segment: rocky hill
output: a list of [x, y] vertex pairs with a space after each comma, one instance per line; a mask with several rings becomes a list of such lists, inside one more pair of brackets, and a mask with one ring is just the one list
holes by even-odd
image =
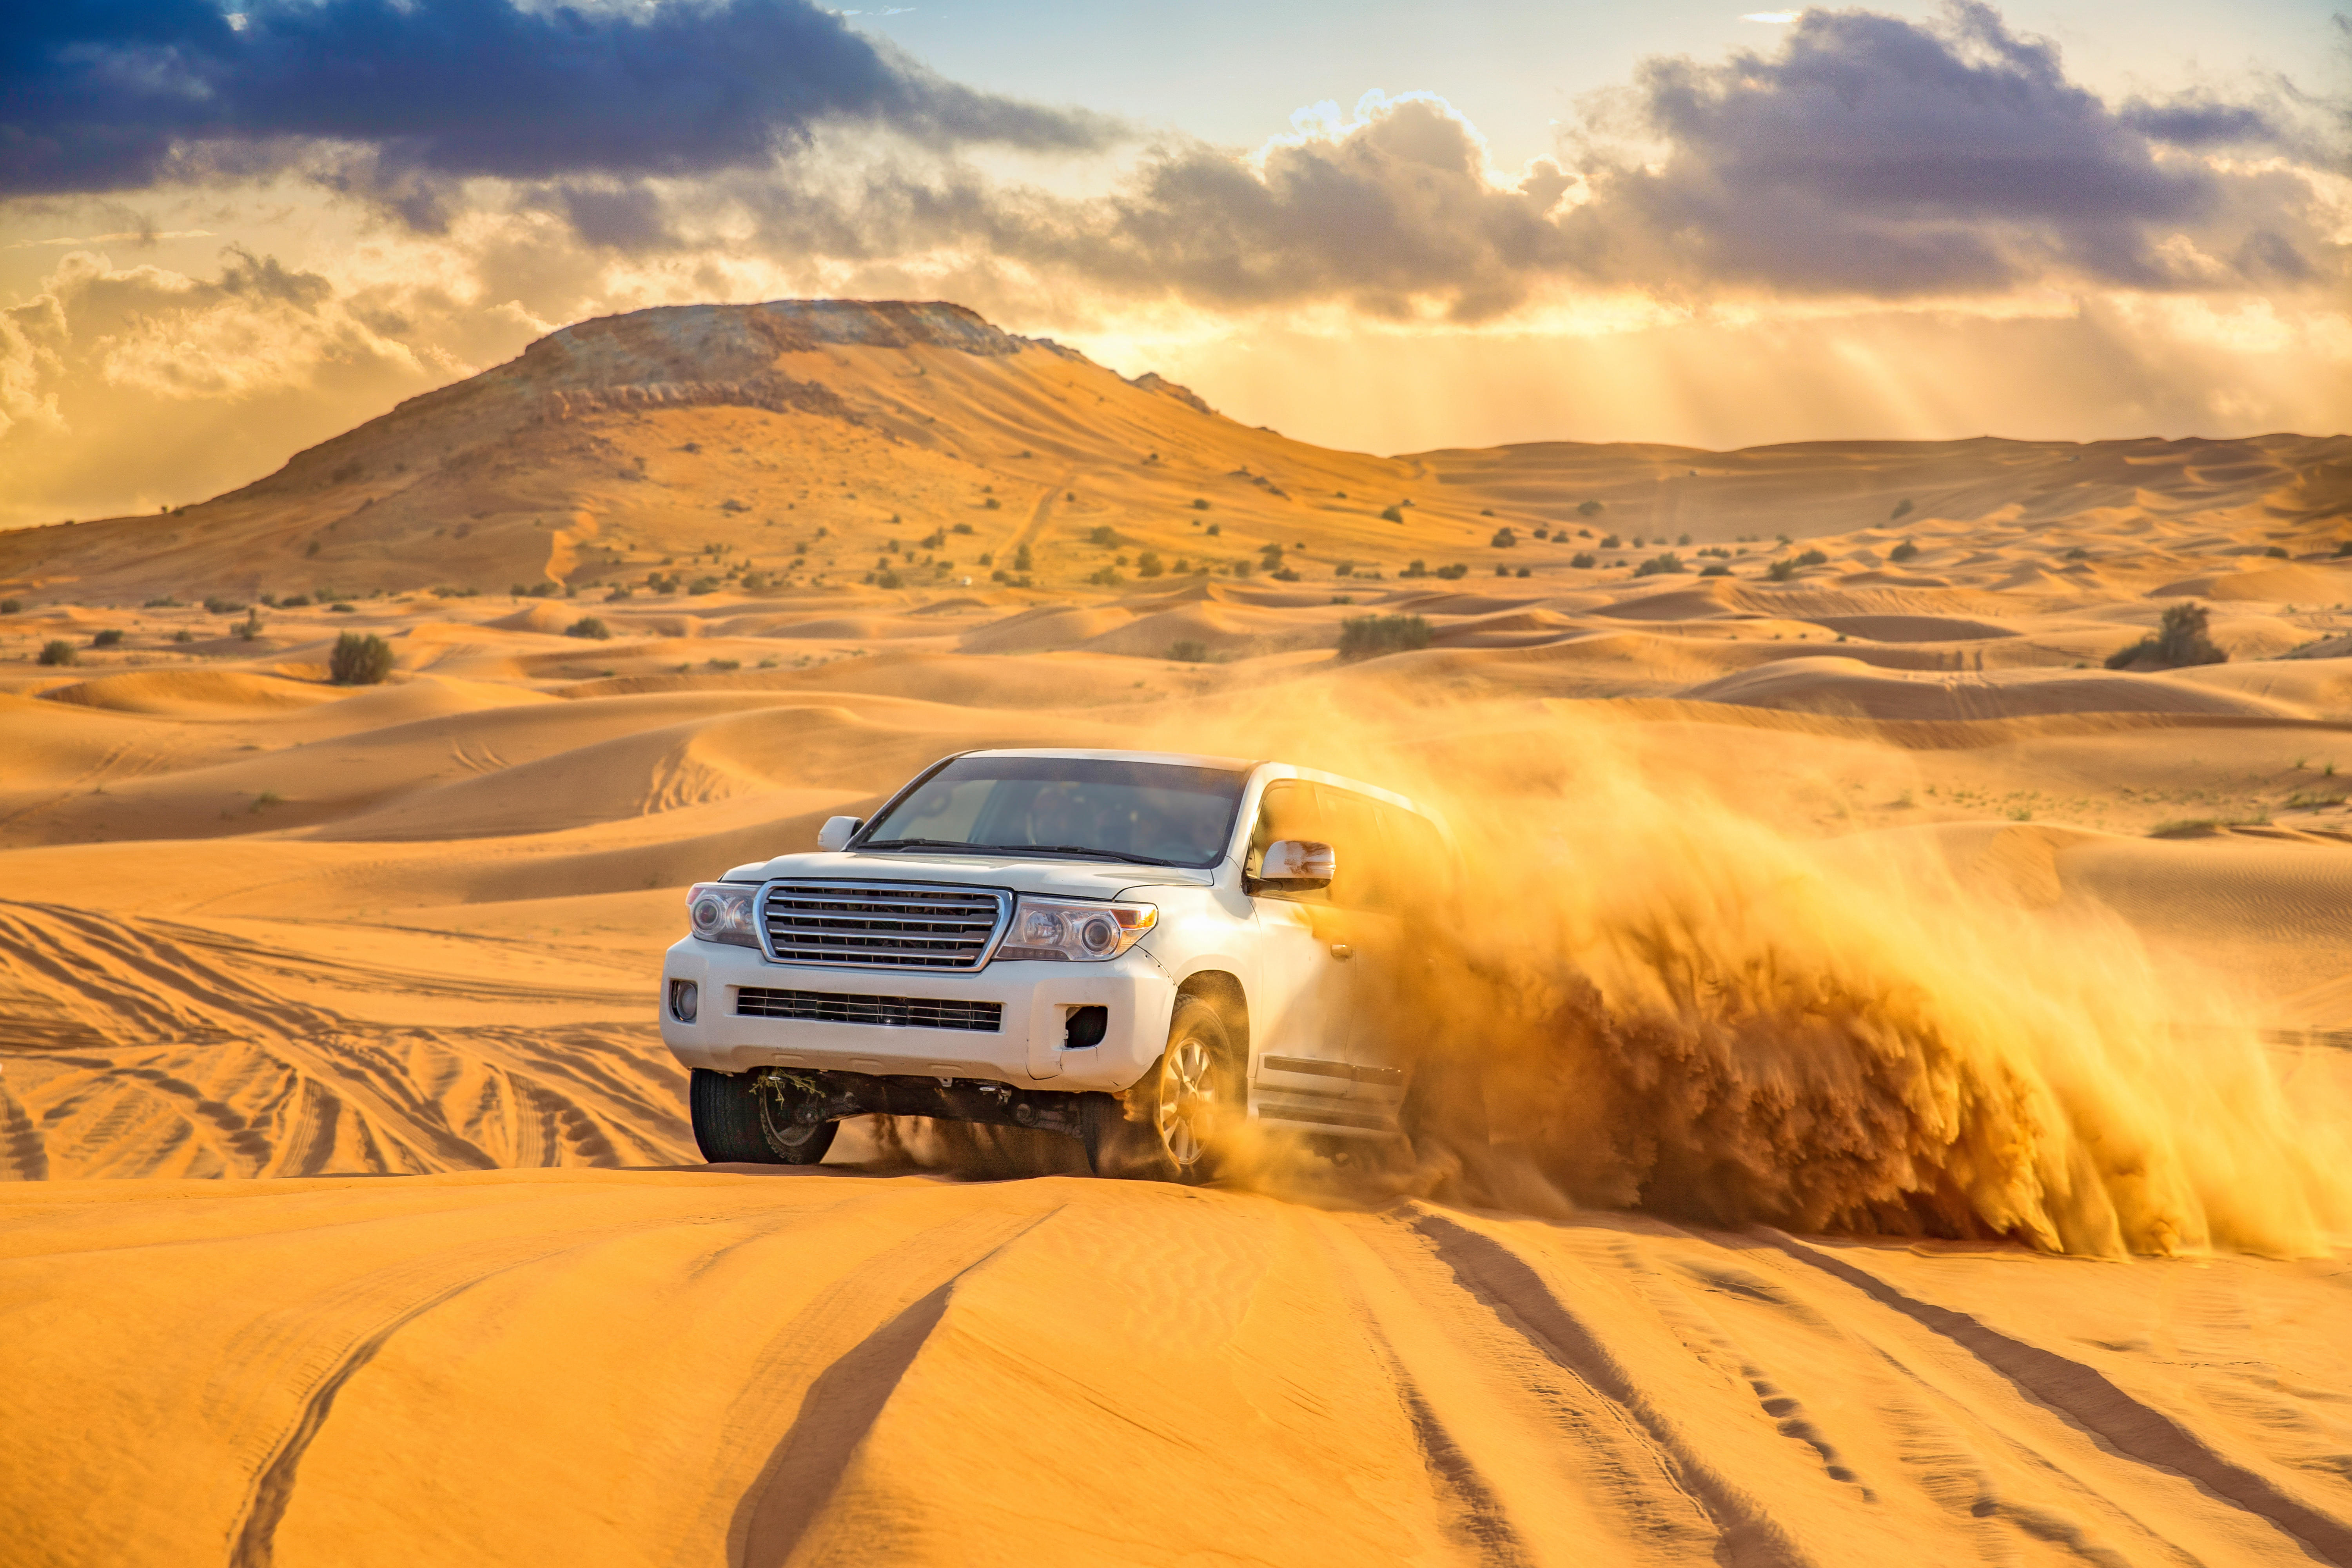
[[[818, 301], [663, 308], [579, 323], [531, 344], [516, 361], [405, 403], [237, 491], [172, 512], [0, 534], [0, 595], [100, 604], [152, 598], [415, 592], [738, 591], [895, 598], [938, 590], [1067, 594], [1202, 574], [1392, 579], [1420, 569], [1619, 574], [1655, 553], [1884, 530], [1888, 550], [1908, 531], [1937, 522], [2116, 525], [2120, 543], [2147, 521], [2229, 534], [2227, 550], [2329, 553], [2352, 502], [2352, 439], [2281, 436], [2235, 441], [1820, 443], [1715, 453], [1664, 446], [1555, 443], [1385, 458], [1319, 448], [1223, 417], [1194, 393], [1152, 374], [1129, 380], [1056, 343], [1011, 335], [952, 303]], [[2165, 539], [2140, 530], [2139, 545], [2163, 554]]]

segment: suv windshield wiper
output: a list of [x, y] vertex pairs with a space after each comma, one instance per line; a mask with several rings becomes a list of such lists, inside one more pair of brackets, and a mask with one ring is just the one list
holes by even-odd
[[1166, 859], [1118, 850], [1075, 845], [1052, 846], [995, 847], [1002, 851], [1011, 853], [1063, 853], [1103, 858], [1129, 863], [1173, 868], [1180, 863]]
[[1177, 867], [1179, 862], [1122, 851], [1076, 845], [1036, 846], [985, 845], [921, 837], [907, 837], [868, 841], [853, 847], [857, 849], [935, 848], [978, 854], [1019, 856], [1030, 854], [1056, 853], [1095, 857], [1124, 862], [1161, 867]]

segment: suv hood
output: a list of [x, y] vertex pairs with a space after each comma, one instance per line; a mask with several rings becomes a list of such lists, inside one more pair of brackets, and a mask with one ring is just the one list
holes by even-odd
[[780, 878], [919, 882], [999, 888], [1044, 897], [1109, 900], [1129, 889], [1214, 886], [1214, 871], [1142, 866], [1106, 861], [912, 851], [820, 853], [791, 855], [734, 868], [723, 879], [730, 881], [759, 881]]

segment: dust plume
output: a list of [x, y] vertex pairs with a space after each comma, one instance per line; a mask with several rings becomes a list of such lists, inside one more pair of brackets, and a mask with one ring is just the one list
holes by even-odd
[[2016, 1240], [2042, 1250], [2110, 1257], [2232, 1248], [2268, 1254], [2312, 1253], [2352, 1210], [2332, 1157], [2336, 1130], [2303, 1125], [2285, 1101], [2259, 1040], [2218, 988], [2156, 963], [2121, 921], [2031, 917], [1955, 873], [1931, 835], [1888, 834], [1807, 840], [1773, 825], [1769, 800], [1727, 801], [1622, 752], [1614, 727], [1533, 704], [1523, 725], [1447, 734], [1431, 711], [1368, 725], [1326, 710], [1305, 723], [1294, 695], [1282, 712], [1235, 726], [1237, 747], [1392, 784], [1444, 812], [1464, 853], [1459, 880], [1413, 919], [1406, 1016], [1425, 1044], [1416, 1142], [1460, 1160], [1462, 1195], [1506, 1205], [1519, 1161], [1577, 1203], [1807, 1230]]

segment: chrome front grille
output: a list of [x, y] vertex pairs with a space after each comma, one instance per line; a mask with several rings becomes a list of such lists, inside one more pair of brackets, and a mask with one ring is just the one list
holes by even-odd
[[775, 988], [742, 987], [737, 993], [736, 1013], [739, 1016], [794, 1019], [889, 1026], [1001, 1033], [1003, 1005], [997, 1002], [830, 994]]
[[771, 884], [761, 897], [761, 918], [772, 959], [784, 963], [911, 970], [968, 971], [979, 968], [992, 952], [1012, 910], [1012, 895], [999, 890], [952, 886], [843, 881], [793, 881]]

